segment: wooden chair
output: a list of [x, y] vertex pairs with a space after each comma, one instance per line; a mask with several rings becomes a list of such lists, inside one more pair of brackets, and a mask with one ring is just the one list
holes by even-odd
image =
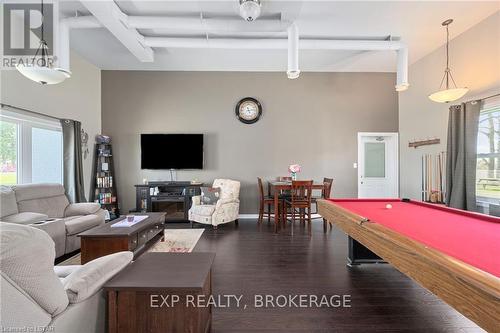
[[289, 207], [291, 209], [292, 223], [294, 223], [296, 214], [298, 213], [300, 221], [306, 221], [306, 216], [309, 223], [309, 230], [311, 227], [311, 210], [312, 190], [313, 180], [302, 180], [300, 181], [292, 181], [291, 190], [291, 197], [284, 200], [284, 208], [282, 209], [283, 221], [286, 221], [287, 212]]
[[[317, 214], [317, 199], [327, 199], [331, 197], [331, 192], [333, 184], [333, 179], [331, 178], [323, 178], [323, 184], [324, 186], [322, 190], [321, 197], [314, 197], [312, 198], [312, 202], [316, 207], [316, 211], [312, 214]], [[323, 218], [323, 227], [325, 233], [327, 230], [328, 224], [327, 220]], [[330, 224], [330, 229], [332, 228], [332, 224]]]
[[[268, 195], [264, 195], [264, 189], [262, 180], [259, 176], [258, 178], [257, 177], [258, 181], [260, 200], [259, 209], [259, 213], [258, 224], [262, 223], [263, 217], [266, 212], [267, 214], [267, 218], [269, 223], [270, 222], [271, 214], [271, 207], [274, 203], [274, 199], [270, 194], [268, 189]], [[265, 206], [267, 206], [267, 213], [265, 210]], [[282, 204], [282, 200], [280, 200], [279, 204]], [[277, 212], [274, 212], [275, 217]], [[278, 214], [279, 216], [279, 211]]]
[[[290, 176], [279, 176], [275, 179], [279, 182], [290, 182], [292, 181], [292, 177]], [[281, 190], [280, 194], [280, 198], [281, 196], [283, 198], [290, 197], [290, 191], [288, 190]], [[270, 193], [269, 194], [270, 196]]]

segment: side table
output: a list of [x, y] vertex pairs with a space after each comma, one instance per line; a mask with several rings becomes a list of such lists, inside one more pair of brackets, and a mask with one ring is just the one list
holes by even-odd
[[108, 332], [112, 333], [161, 332], [209, 332], [211, 328], [211, 306], [193, 306], [199, 297], [206, 299], [211, 295], [211, 268], [215, 255], [211, 253], [165, 253], [155, 252], [144, 254], [118, 274], [103, 287], [107, 294], [108, 310]]

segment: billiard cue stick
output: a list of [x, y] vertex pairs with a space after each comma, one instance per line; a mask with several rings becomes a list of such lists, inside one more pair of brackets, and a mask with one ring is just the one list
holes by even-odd
[[442, 153], [443, 169], [444, 170], [443, 175], [443, 187], [444, 191], [443, 196], [443, 202], [446, 202], [446, 194], [447, 196], [446, 189], [447, 191], [446, 186], [447, 180], [446, 182], [447, 172], [446, 170], [447, 166], [447, 160], [446, 151], [444, 151], [440, 153]]
[[429, 183], [430, 181], [429, 194], [429, 201], [431, 201], [433, 186], [434, 177], [433, 172], [434, 171], [433, 164], [433, 157], [430, 153], [429, 156], [429, 168], [430, 178]]
[[423, 156], [424, 160], [424, 164], [422, 166], [424, 170], [424, 198], [422, 199], [423, 201], [427, 200], [427, 154], [424, 154]]
[[426, 153], [425, 156], [425, 194], [424, 201], [427, 201], [428, 191], [428, 157]]
[[[439, 187], [438, 182], [439, 178], [438, 171], [438, 159], [436, 155], [433, 155], [434, 163], [433, 162], [434, 173], [435, 177], [433, 186], [435, 186], [436, 191], [439, 191]], [[439, 192], [438, 195], [437, 199], [439, 202]]]
[[427, 200], [430, 201], [431, 201], [431, 197], [432, 183], [432, 157], [430, 153], [429, 155], [428, 165], [429, 171], [429, 187], [427, 190]]
[[425, 201], [429, 200], [428, 199], [428, 189], [429, 183], [428, 185], [429, 180], [428, 169], [428, 154], [425, 154], [425, 160], [426, 176], [426, 184]]
[[442, 202], [443, 202], [443, 194], [442, 196], [443, 191], [442, 174], [442, 161], [441, 154], [440, 152], [438, 156], [439, 164], [438, 162], [439, 170], [439, 201]]
[[425, 191], [424, 184], [424, 155], [422, 155], [421, 158], [421, 200], [424, 201], [424, 195]]

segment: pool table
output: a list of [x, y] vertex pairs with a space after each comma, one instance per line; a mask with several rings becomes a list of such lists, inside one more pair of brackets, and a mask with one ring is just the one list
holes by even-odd
[[500, 218], [450, 208], [406, 199], [329, 199], [318, 201], [318, 213], [328, 221], [336, 225], [348, 235], [421, 285], [429, 290], [489, 332], [500, 332]]

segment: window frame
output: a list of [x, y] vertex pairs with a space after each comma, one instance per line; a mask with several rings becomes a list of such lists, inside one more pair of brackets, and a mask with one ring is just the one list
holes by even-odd
[[[476, 189], [476, 203], [482, 213], [491, 214], [497, 215], [494, 213], [492, 213], [491, 208], [493, 204], [494, 207], [498, 207], [500, 200], [499, 198], [487, 196], [479, 196]], [[500, 111], [500, 97], [495, 97], [490, 99], [483, 101], [480, 109], [480, 114], [491, 113]], [[497, 157], [500, 153], [500, 152], [488, 153], [480, 153], [476, 152], [476, 175], [478, 170], [477, 167], [477, 162], [480, 158], [489, 157]], [[476, 179], [476, 187], [477, 189], [477, 185], [478, 179]], [[480, 134], [478, 133], [478, 139]]]
[[[15, 112], [1, 107], [0, 120], [17, 124], [17, 152], [16, 161], [17, 165], [16, 184], [24, 184], [32, 182], [32, 129], [35, 128], [45, 129], [62, 133], [62, 126], [58, 120], [47, 117], [30, 115], [26, 112]], [[61, 155], [61, 170], [60, 179], [62, 184], [63, 178], [63, 155]], [[63, 147], [63, 140], [61, 140], [61, 152]]]

